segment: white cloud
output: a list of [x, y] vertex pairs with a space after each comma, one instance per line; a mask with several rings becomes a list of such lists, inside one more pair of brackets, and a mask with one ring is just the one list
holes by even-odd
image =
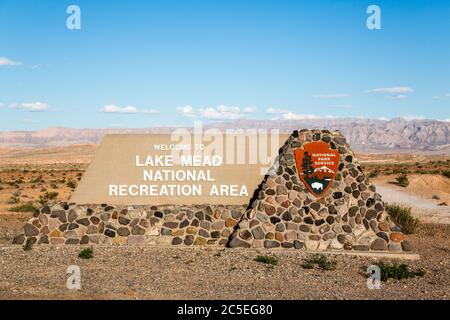
[[12, 60], [5, 57], [0, 57], [0, 66], [14, 66], [21, 65], [21, 62], [15, 61]]
[[316, 98], [325, 99], [336, 99], [350, 97], [350, 94], [346, 93], [340, 93], [336, 94], [322, 94], [313, 96]]
[[177, 112], [183, 116], [188, 117], [202, 117], [208, 119], [219, 120], [223, 119], [230, 120], [238, 119], [243, 117], [250, 113], [254, 113], [257, 109], [256, 107], [246, 107], [242, 108], [233, 106], [220, 105], [216, 107], [212, 107], [200, 108], [197, 112], [191, 105], [185, 105], [187, 106], [177, 108]]
[[240, 112], [240, 108], [238, 107], [232, 106], [220, 105], [216, 107], [219, 112], [239, 113]]
[[406, 95], [402, 94], [397, 94], [390, 96], [391, 99], [398, 100], [406, 99], [407, 97]]
[[253, 113], [257, 111], [257, 107], [246, 107], [241, 111], [244, 113]]
[[[279, 115], [279, 116], [271, 118], [271, 120], [278, 120], [282, 119], [285, 120], [296, 120], [321, 119], [325, 118], [329, 119], [334, 118], [336, 117], [331, 115], [322, 116], [310, 114], [300, 114], [284, 109], [273, 108], [269, 108], [265, 110], [267, 114], [272, 114]], [[343, 108], [347, 109], [353, 107], [350, 105], [337, 105], [333, 107], [339, 108]]]
[[101, 110], [101, 112], [108, 113], [137, 113], [137, 108], [132, 106], [121, 107], [114, 105], [105, 105]]
[[433, 99], [438, 100], [442, 99], [446, 99], [450, 98], [450, 93], [446, 93], [441, 96], [434, 96]]
[[289, 113], [289, 110], [277, 108], [275, 108], [270, 107], [266, 109], [266, 113], [269, 114], [280, 114]]
[[220, 105], [216, 108], [210, 107], [204, 109], [200, 109], [200, 116], [210, 119], [238, 119], [244, 117], [246, 114], [255, 112], [257, 108], [253, 107], [246, 107], [242, 109], [240, 107]]
[[402, 94], [413, 93], [414, 91], [415, 90], [409, 87], [387, 87], [385, 88], [378, 88], [365, 91], [368, 93], [374, 93], [389, 94], [393, 95], [398, 94]]
[[141, 113], [145, 113], [152, 114], [158, 113], [158, 111], [154, 109], [139, 109], [133, 106], [129, 106], [121, 107], [114, 104], [108, 104], [110, 105], [105, 105], [101, 110], [100, 108], [100, 112], [107, 113], [131, 114]]
[[320, 119], [321, 117], [316, 115], [306, 114], [298, 114], [290, 112], [282, 114], [282, 118], [285, 120], [307, 120]]
[[368, 90], [367, 89], [366, 93], [373, 94], [377, 94], [388, 95], [391, 99], [400, 100], [405, 99], [407, 98], [407, 94], [413, 93], [414, 89], [410, 87], [403, 87], [400, 86], [396, 87], [391, 87], [379, 88]]
[[41, 112], [46, 111], [50, 109], [50, 106], [46, 103], [39, 102], [35, 102], [33, 103], [29, 103], [13, 104], [9, 105], [9, 108], [15, 109], [28, 111], [33, 112]]
[[405, 120], [409, 120], [407, 121], [414, 120], [423, 120], [427, 118], [423, 116], [411, 115], [406, 115], [404, 116], [400, 117], [404, 119]]
[[200, 115], [205, 118], [209, 119], [213, 119], [217, 120], [222, 119], [238, 119], [244, 116], [239, 107], [232, 107], [221, 105], [216, 108], [210, 107], [202, 109], [200, 109]]
[[271, 114], [276, 114], [280, 115], [279, 117], [275, 117], [270, 120], [281, 120], [279, 119], [288, 120], [309, 120], [325, 118], [334, 118], [331, 115], [323, 117], [321, 116], [310, 114], [298, 114], [285, 109], [281, 109], [269, 108], [266, 111], [266, 113]]
[[195, 117], [196, 115], [196, 114], [192, 106], [188, 105], [185, 106], [177, 108], [177, 112], [181, 115], [187, 117]]
[[200, 109], [200, 115], [205, 118], [210, 119], [237, 119], [236, 115], [232, 113], [228, 113], [227, 116], [221, 116], [226, 113], [224, 112], [218, 111], [217, 109], [210, 107], [204, 109]]

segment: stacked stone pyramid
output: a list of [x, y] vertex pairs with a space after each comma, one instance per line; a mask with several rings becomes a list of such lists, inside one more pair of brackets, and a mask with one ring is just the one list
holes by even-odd
[[[294, 131], [280, 150], [278, 158], [261, 185], [258, 193], [232, 234], [229, 247], [282, 248], [317, 250], [389, 251], [394, 252], [411, 251], [411, 245], [387, 214], [381, 196], [365, 174], [348, 145], [345, 138], [339, 131], [315, 130]], [[313, 195], [299, 177], [294, 154], [295, 150], [301, 148], [306, 144], [315, 141], [322, 141], [329, 145], [329, 149], [339, 151], [339, 167], [331, 186], [320, 198]]]

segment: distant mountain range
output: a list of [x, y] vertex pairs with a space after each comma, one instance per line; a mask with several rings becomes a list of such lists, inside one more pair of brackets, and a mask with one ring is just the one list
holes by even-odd
[[[296, 129], [318, 129], [339, 130], [343, 133], [354, 150], [358, 152], [411, 152], [420, 151], [426, 153], [450, 153], [450, 122], [431, 120], [407, 120], [399, 118], [386, 121], [382, 120], [351, 118], [331, 118], [329, 119], [297, 120], [249, 120], [245, 119], [227, 122], [210, 123], [207, 127], [213, 127], [221, 129], [278, 129], [283, 133], [289, 133]], [[24, 131], [0, 132], [0, 147], [28, 147], [33, 148], [63, 146], [78, 144], [98, 144], [105, 134], [126, 133], [162, 133], [169, 132], [176, 127], [157, 127], [141, 129], [80, 129], [56, 127], [35, 131]]]

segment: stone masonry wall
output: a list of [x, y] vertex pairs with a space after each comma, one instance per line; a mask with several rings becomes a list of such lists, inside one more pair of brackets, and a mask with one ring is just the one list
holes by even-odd
[[22, 245], [27, 241], [33, 244], [45, 244], [60, 245], [65, 244], [96, 245], [100, 244], [109, 245], [190, 245], [225, 246], [234, 228], [240, 220], [245, 210], [245, 206], [158, 206], [110, 206], [105, 204], [101, 205], [80, 205], [63, 203], [42, 207], [24, 226], [24, 232], [14, 237], [13, 244]]
[[[411, 251], [411, 245], [404, 237], [400, 230], [390, 219], [385, 210], [385, 205], [376, 190], [364, 173], [342, 134], [338, 131], [330, 132], [326, 130], [304, 130], [294, 132], [282, 147], [276, 164], [270, 170], [275, 173], [265, 178], [256, 199], [252, 204], [252, 209], [247, 212], [233, 234], [230, 247], [283, 248], [290, 248], [314, 250], [323, 250], [390, 251], [394, 252]], [[339, 169], [330, 189], [318, 199], [308, 191], [298, 175], [295, 163], [294, 150], [300, 148], [305, 144], [314, 141], [325, 141], [331, 149], [338, 150], [340, 155]]]

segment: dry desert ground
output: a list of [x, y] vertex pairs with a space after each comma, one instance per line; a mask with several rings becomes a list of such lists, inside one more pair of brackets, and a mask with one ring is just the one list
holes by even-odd
[[[95, 247], [92, 260], [78, 258], [79, 246], [33, 246], [32, 250], [25, 251], [20, 247], [11, 245], [12, 239], [32, 213], [28, 212], [13, 212], [31, 210], [46, 201], [67, 201], [94, 153], [95, 145], [86, 145], [45, 149], [1, 149], [0, 162], [0, 299], [450, 299], [450, 178], [444, 173], [450, 170], [450, 157], [427, 157], [387, 155], [383, 156], [359, 155], [364, 167], [386, 202], [411, 206], [413, 215], [420, 219], [421, 224], [416, 232], [409, 236], [420, 259], [406, 262], [412, 270], [425, 269], [425, 275], [408, 279], [383, 282], [380, 290], [369, 290], [366, 285], [366, 268], [381, 259], [341, 255], [326, 257], [336, 263], [335, 270], [308, 269], [303, 266], [311, 254], [297, 251], [276, 251], [269, 253], [264, 251], [228, 249], [129, 247]], [[66, 288], [66, 273], [68, 265], [77, 265], [81, 268], [82, 290], [70, 290]], [[253, 260], [260, 254], [276, 255], [279, 260], [277, 265], [269, 265]], [[408, 174], [409, 186], [403, 187], [396, 184], [396, 177], [403, 172]], [[382, 259], [387, 262], [401, 263], [406, 261], [390, 261]]]

